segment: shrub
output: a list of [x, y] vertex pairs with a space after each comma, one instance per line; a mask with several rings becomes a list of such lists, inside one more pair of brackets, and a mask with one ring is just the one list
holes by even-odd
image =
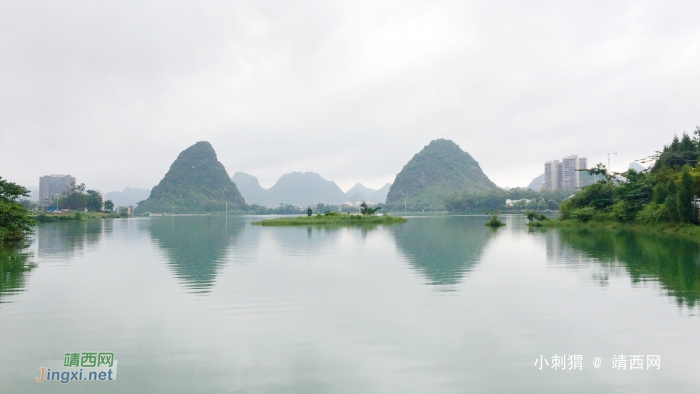
[[486, 214], [490, 217], [489, 221], [484, 225], [487, 226], [496, 228], [495, 227], [505, 226], [505, 224], [498, 219], [499, 212], [491, 212], [493, 213], [486, 212]]
[[641, 210], [637, 216], [637, 220], [643, 223], [648, 224], [657, 224], [663, 222], [669, 221], [670, 216], [668, 211], [668, 207], [664, 204], [659, 204], [652, 202]]
[[626, 201], [622, 200], [612, 206], [612, 210], [611, 212], [614, 219], [621, 222], [630, 222], [634, 221], [637, 215], [637, 209], [633, 205]]
[[585, 208], [569, 209], [568, 216], [573, 219], [583, 222], [588, 222], [593, 218], [596, 213], [595, 209], [592, 207], [583, 207]]

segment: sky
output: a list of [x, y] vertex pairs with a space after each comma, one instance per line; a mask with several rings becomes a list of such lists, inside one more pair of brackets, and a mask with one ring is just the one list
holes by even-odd
[[392, 181], [405, 164], [434, 138], [452, 139], [479, 162], [486, 175], [499, 186], [525, 186], [544, 171], [544, 162], [570, 155], [588, 156], [589, 163], [606, 162], [609, 149], [613, 171], [625, 170], [630, 162], [650, 155], [684, 132], [691, 133], [700, 123], [700, 6], [699, 1], [538, 1], [202, 1], [0, 1], [0, 177], [30, 187], [38, 186], [40, 175], [72, 174], [78, 182], [105, 192], [131, 187], [150, 188], [157, 184], [180, 152], [200, 140], [210, 141], [230, 176], [239, 170], [256, 176], [268, 188], [283, 174], [294, 171], [314, 171], [346, 190], [358, 182], [374, 189]]

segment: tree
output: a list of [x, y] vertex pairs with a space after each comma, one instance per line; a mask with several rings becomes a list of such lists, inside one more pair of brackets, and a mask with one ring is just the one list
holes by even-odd
[[84, 193], [86, 188], [85, 184], [81, 184], [73, 187], [65, 196], [58, 198], [58, 204], [59, 208], [63, 209], [67, 209], [83, 211], [88, 205], [88, 195]]
[[306, 212], [308, 217], [312, 216], [312, 214], [313, 212], [311, 207], [309, 207]]
[[363, 200], [360, 206], [360, 210], [362, 215], [374, 215], [381, 207], [372, 208], [364, 201]]
[[27, 235], [32, 233], [31, 226], [37, 223], [27, 209], [17, 201], [21, 197], [28, 197], [29, 193], [28, 189], [14, 183], [6, 181], [0, 177], [0, 241], [6, 241], [23, 239]]
[[91, 190], [87, 190], [87, 210], [97, 212], [102, 211], [102, 207], [103, 203], [102, 196], [97, 191]]
[[107, 211], [112, 211], [114, 208], [114, 204], [111, 200], [108, 200], [104, 201], [104, 210]]
[[678, 217], [681, 222], [686, 223], [698, 223], [698, 217], [697, 210], [693, 205], [692, 182], [692, 178], [690, 174], [690, 165], [683, 165], [681, 172], [680, 183], [677, 190], [677, 200], [676, 207], [678, 211]]

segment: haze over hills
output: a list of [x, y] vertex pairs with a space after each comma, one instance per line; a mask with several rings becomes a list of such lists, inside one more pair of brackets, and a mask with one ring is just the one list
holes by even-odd
[[235, 172], [231, 179], [235, 184], [248, 204], [267, 205], [267, 190], [261, 187], [257, 178], [256, 177], [243, 172]]
[[394, 181], [387, 196], [387, 205], [389, 209], [403, 209], [404, 201], [411, 210], [445, 210], [444, 201], [446, 197], [457, 192], [485, 192], [499, 189], [483, 172], [478, 163], [467, 153], [451, 140], [439, 139], [432, 141], [411, 159], [403, 168]]
[[533, 190], [538, 191], [541, 184], [544, 183], [545, 179], [545, 175], [544, 173], [533, 179], [529, 185], [526, 187]]
[[339, 204], [346, 201], [345, 193], [334, 182], [326, 180], [316, 173], [308, 172], [303, 173], [299, 172], [293, 172], [283, 175], [267, 192], [268, 196], [267, 199], [272, 205], [283, 203], [297, 205], [304, 205], [318, 203], [324, 203]]
[[270, 189], [263, 188], [256, 177], [242, 172], [235, 172], [232, 178], [244, 197], [247, 203], [268, 206], [276, 206], [280, 204], [289, 204], [301, 206], [320, 203], [329, 204], [341, 204], [347, 202], [355, 202], [364, 200], [370, 202], [379, 203], [385, 201], [390, 185], [388, 184], [378, 190], [368, 188], [359, 183], [345, 193], [333, 182], [325, 179], [315, 172], [295, 172], [283, 175]]
[[132, 206], [148, 198], [150, 194], [150, 190], [146, 189], [132, 188], [127, 187], [121, 191], [114, 191], [105, 193], [104, 200], [111, 200], [115, 206]]
[[235, 185], [229, 177], [224, 167], [218, 160], [215, 151], [209, 142], [200, 141], [180, 153], [158, 185], [153, 188], [147, 200], [140, 204], [136, 209], [137, 214], [148, 212], [161, 213], [165, 212], [186, 213], [221, 212], [225, 210], [228, 203], [228, 210], [246, 210], [250, 209]]
[[392, 184], [388, 183], [378, 190], [372, 189], [366, 187], [360, 183], [358, 183], [350, 189], [345, 193], [347, 200], [351, 202], [363, 201], [375, 203], [384, 203], [386, 199], [391, 186]]
[[631, 162], [628, 167], [629, 169], [633, 169], [638, 172], [644, 171], [646, 168], [646, 167], [636, 162]]

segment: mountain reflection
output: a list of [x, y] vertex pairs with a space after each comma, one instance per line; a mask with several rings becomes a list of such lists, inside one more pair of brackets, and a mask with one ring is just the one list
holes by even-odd
[[3, 299], [6, 295], [18, 292], [24, 288], [25, 276], [27, 272], [31, 270], [34, 266], [31, 262], [32, 254], [23, 248], [28, 245], [14, 244], [0, 244], [0, 303], [6, 302]]
[[232, 217], [218, 216], [182, 216], [178, 217], [153, 218], [149, 227], [152, 239], [156, 241], [167, 253], [171, 267], [176, 276], [187, 282], [188, 286], [196, 290], [206, 292], [214, 283], [218, 270], [223, 263], [223, 259], [231, 242], [235, 239], [243, 227], [243, 222]]
[[627, 272], [633, 283], [641, 283], [656, 280], [669, 296], [675, 297], [679, 306], [687, 305], [690, 309], [700, 304], [700, 244], [694, 241], [670, 236], [640, 233], [629, 231], [597, 230], [593, 232], [585, 230], [562, 229], [557, 232], [562, 244], [572, 248], [588, 257], [594, 258], [607, 267], [614, 269], [619, 265]]
[[454, 285], [460, 282], [465, 273], [471, 271], [478, 262], [485, 246], [494, 232], [483, 225], [486, 221], [484, 217], [446, 217], [442, 218], [412, 218], [405, 224], [390, 227], [397, 245], [416, 269], [422, 271], [431, 285]]

